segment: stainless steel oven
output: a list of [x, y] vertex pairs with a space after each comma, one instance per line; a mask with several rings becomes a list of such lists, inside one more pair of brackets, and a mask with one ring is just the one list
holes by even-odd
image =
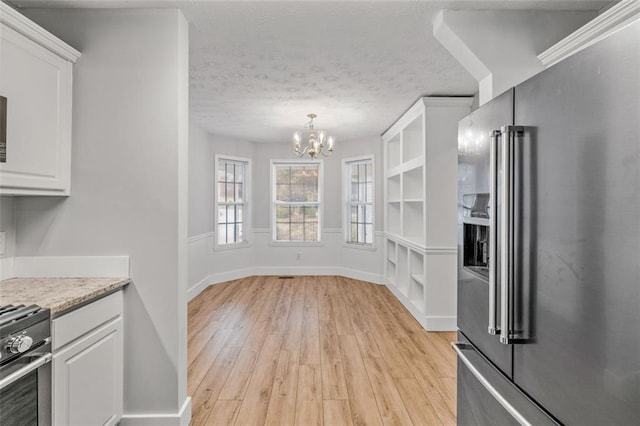
[[51, 348], [49, 311], [35, 306], [0, 306], [0, 426], [43, 426], [51, 424]]

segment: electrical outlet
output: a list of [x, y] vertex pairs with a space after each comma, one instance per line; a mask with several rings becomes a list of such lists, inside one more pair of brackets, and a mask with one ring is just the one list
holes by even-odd
[[0, 231], [0, 255], [4, 255], [5, 254], [6, 246], [6, 232], [4, 231]]
[[296, 260], [300, 260], [302, 255], [302, 254], [301, 252], [297, 252], [297, 255]]

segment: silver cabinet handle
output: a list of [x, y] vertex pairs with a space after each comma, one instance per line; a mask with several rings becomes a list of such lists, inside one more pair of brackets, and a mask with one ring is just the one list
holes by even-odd
[[520, 425], [527, 426], [531, 426], [531, 423], [527, 421], [525, 417], [514, 407], [509, 402], [504, 396], [497, 391], [493, 386], [478, 370], [462, 351], [465, 350], [475, 350], [471, 345], [464, 343], [457, 342], [452, 344], [453, 348], [457, 354], [458, 357], [475, 377], [483, 386], [496, 400]]
[[0, 390], [26, 375], [51, 361], [52, 357], [50, 352], [35, 359], [34, 361], [19, 369], [0, 380]]
[[497, 308], [497, 294], [496, 290], [497, 270], [497, 199], [498, 191], [497, 187], [498, 173], [497, 144], [502, 133], [499, 129], [491, 132], [490, 155], [490, 178], [489, 201], [489, 217], [490, 221], [489, 236], [489, 308], [488, 331], [489, 335], [495, 335], [499, 333], [500, 329], [498, 325]]

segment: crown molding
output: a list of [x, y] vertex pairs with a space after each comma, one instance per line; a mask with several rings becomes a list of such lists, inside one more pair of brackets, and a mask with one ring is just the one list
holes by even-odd
[[595, 43], [599, 41], [640, 18], [640, 1], [634, 0], [622, 0], [565, 38], [537, 56], [540, 61], [545, 67], [549, 67]]
[[5, 3], [0, 0], [0, 23], [5, 25], [23, 35], [36, 43], [49, 50], [68, 61], [75, 63], [81, 55], [81, 53], [66, 43], [26, 17]]

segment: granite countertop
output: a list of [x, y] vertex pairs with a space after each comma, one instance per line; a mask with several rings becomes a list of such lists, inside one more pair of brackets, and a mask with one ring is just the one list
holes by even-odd
[[129, 284], [131, 278], [125, 277], [119, 278], [13, 278], [0, 281], [0, 306], [10, 304], [35, 304], [45, 308], [49, 308], [52, 317], [115, 291]]

